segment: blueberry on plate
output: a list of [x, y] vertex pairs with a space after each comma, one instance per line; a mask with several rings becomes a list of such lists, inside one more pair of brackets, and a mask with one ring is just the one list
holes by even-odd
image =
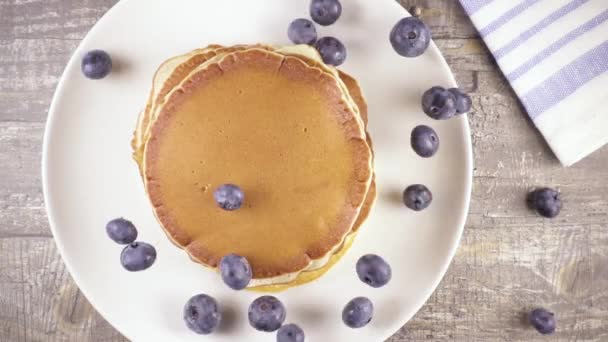
[[527, 198], [528, 204], [530, 208], [535, 210], [542, 216], [548, 218], [553, 218], [559, 215], [562, 208], [562, 202], [560, 193], [556, 190], [548, 188], [541, 188], [533, 191], [529, 193]]
[[359, 279], [370, 286], [375, 288], [379, 288], [387, 284], [392, 279], [392, 271], [390, 265], [380, 256], [372, 254], [368, 254], [359, 259], [356, 265], [356, 269]]
[[222, 315], [218, 304], [216, 300], [210, 296], [203, 294], [198, 294], [200, 295], [193, 296], [186, 304], [184, 308], [184, 320], [188, 328], [198, 334], [209, 334], [216, 330], [221, 321]]
[[138, 233], [136, 228], [131, 221], [129, 221], [123, 218], [117, 218], [107, 223], [106, 227], [106, 231], [109, 237], [114, 241], [119, 244], [123, 244], [124, 245], [132, 243], [137, 239]]
[[433, 156], [438, 151], [440, 142], [439, 138], [436, 132], [430, 127], [423, 125], [421, 125], [414, 128], [411, 134], [411, 145], [414, 151], [420, 156], [424, 158], [428, 158]]
[[346, 48], [341, 41], [336, 38], [332, 37], [325, 37], [318, 40], [315, 46], [322, 58], [324, 63], [335, 66], [339, 66], [345, 62], [347, 56], [347, 52]]
[[135, 242], [126, 246], [123, 250], [120, 257], [121, 263], [125, 269], [132, 272], [141, 271], [145, 270], [152, 266], [156, 259], [157, 254], [155, 248], [151, 245], [147, 243], [143, 242]]
[[431, 34], [429, 28], [419, 19], [415, 17], [408, 17], [400, 20], [393, 28], [390, 34], [390, 42], [396, 52], [400, 55], [406, 57], [416, 57], [421, 55], [428, 49], [431, 39]]
[[422, 99], [422, 110], [430, 117], [437, 120], [446, 120], [451, 118], [457, 113], [456, 102], [456, 98], [453, 93], [442, 87], [437, 86], [431, 88], [424, 93]]
[[220, 261], [219, 266], [220, 273], [223, 280], [226, 285], [235, 290], [241, 290], [247, 287], [252, 278], [252, 270], [247, 259], [241, 256], [234, 254], [224, 256]]
[[421, 211], [427, 208], [431, 204], [433, 197], [431, 191], [425, 186], [420, 184], [416, 184], [410, 186], [406, 188], [403, 194], [403, 200], [405, 205], [409, 208], [416, 211]]
[[338, 20], [341, 15], [342, 11], [342, 6], [339, 0], [312, 0], [310, 7], [310, 14], [312, 19], [317, 23], [321, 25], [326, 26], [330, 25], [334, 23]]
[[458, 115], [466, 113], [470, 111], [472, 106], [472, 101], [469, 95], [468, 95], [463, 92], [458, 88], [451, 88], [447, 90], [449, 91], [455, 96], [456, 100], [456, 114]]
[[92, 50], [85, 54], [82, 60], [81, 67], [82, 72], [86, 77], [90, 79], [97, 80], [102, 79], [109, 75], [112, 69], [112, 60], [110, 56], [107, 52], [100, 50]]
[[545, 335], [554, 333], [556, 329], [556, 320], [554, 314], [542, 308], [538, 308], [529, 313], [529, 321], [534, 327], [538, 332]]
[[305, 342], [305, 335], [302, 329], [298, 325], [294, 324], [283, 325], [278, 331], [277, 334], [277, 342]]
[[250, 325], [257, 330], [267, 332], [272, 332], [278, 330], [282, 325], [286, 317], [286, 310], [282, 303], [274, 296], [263, 296], [254, 300], [249, 307], [248, 312], [248, 317]]
[[302, 44], [313, 45], [317, 40], [317, 32], [314, 23], [308, 19], [304, 19], [300, 18], [293, 21], [290, 25], [288, 29], [288, 36], [291, 41], [295, 44]]
[[361, 328], [365, 326], [370, 323], [373, 317], [373, 313], [374, 309], [372, 302], [368, 298], [364, 297], [356, 297], [347, 304], [343, 310], [342, 315], [343, 322], [350, 328]]
[[241, 208], [245, 198], [244, 193], [238, 186], [231, 184], [224, 184], [217, 188], [214, 192], [214, 198], [219, 207], [227, 211], [233, 211]]

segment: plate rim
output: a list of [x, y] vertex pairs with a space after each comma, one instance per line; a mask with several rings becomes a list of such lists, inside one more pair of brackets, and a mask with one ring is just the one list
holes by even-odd
[[[108, 320], [108, 315], [100, 308], [85, 289], [81, 286], [82, 282], [72, 263], [68, 260], [62, 240], [58, 238], [58, 230], [49, 188], [49, 160], [48, 155], [54, 128], [57, 123], [57, 110], [59, 99], [63, 97], [65, 85], [68, 81], [68, 72], [74, 64], [79, 62], [79, 58], [83, 48], [92, 37], [91, 33], [103, 26], [106, 20], [128, 2], [133, 0], [119, 0], [116, 4], [109, 8], [91, 28], [77, 46], [65, 66], [55, 90], [50, 104], [45, 125], [42, 146], [41, 169], [41, 177], [44, 203], [50, 230], [62, 260], [72, 279], [82, 294], [89, 302], [100, 316], [127, 339], [134, 340], [123, 331], [119, 329]], [[402, 319], [395, 320], [387, 336], [383, 336], [383, 340], [390, 338], [409, 322], [420, 310], [438, 288], [454, 260], [462, 239], [469, 213], [472, 197], [474, 161], [473, 148], [468, 113], [452, 120], [459, 120], [459, 127], [464, 138], [465, 156], [463, 163], [465, 168], [464, 173], [466, 177], [463, 196], [464, 206], [458, 218], [458, 225], [457, 236], [449, 246], [448, 257], [443, 261], [440, 270], [436, 273], [432, 283], [412, 304], [416, 309]], [[455, 77], [443, 54], [433, 39], [429, 47], [433, 54], [438, 55], [442, 74], [446, 75], [450, 87], [458, 87]], [[404, 16], [411, 16], [409, 10], [397, 3], [395, 4], [403, 10]]]

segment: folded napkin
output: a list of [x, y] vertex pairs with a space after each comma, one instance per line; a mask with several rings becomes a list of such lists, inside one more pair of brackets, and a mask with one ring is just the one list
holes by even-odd
[[532, 119], [564, 166], [570, 166], [608, 142], [608, 0], [459, 0], [462, 4]]

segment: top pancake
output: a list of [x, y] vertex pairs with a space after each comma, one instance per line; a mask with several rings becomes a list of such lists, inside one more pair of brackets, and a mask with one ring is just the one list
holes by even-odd
[[[342, 241], [353, 225], [369, 187], [371, 178], [371, 155], [360, 120], [346, 102], [339, 85], [334, 78], [294, 57], [286, 57], [258, 48], [224, 55], [220, 60], [195, 71], [176, 89], [172, 91], [153, 122], [145, 148], [145, 170], [147, 189], [159, 219], [174, 240], [182, 246], [186, 246], [191, 255], [208, 265], [215, 266], [220, 257], [230, 252], [246, 256], [254, 266], [254, 276], [264, 278], [302, 270], [314, 259], [323, 257]], [[224, 212], [217, 208], [209, 190], [228, 182], [239, 184], [245, 190], [248, 206], [235, 213]]]
[[[164, 102], [165, 95], [181, 82], [188, 73], [197, 68], [211, 59], [228, 52], [240, 51], [255, 47], [267, 50], [277, 51], [282, 54], [296, 56], [303, 60], [309, 65], [318, 67], [339, 78], [341, 88], [348, 94], [348, 98], [354, 100], [352, 106], [359, 110], [362, 119], [367, 125], [367, 106], [357, 81], [349, 75], [323, 64], [320, 57], [315, 49], [305, 45], [273, 48], [261, 45], [249, 46], [240, 45], [226, 48], [218, 45], [211, 45], [206, 48], [195, 50], [185, 55], [174, 57], [163, 63], [155, 75], [154, 82], [146, 110], [140, 114], [137, 128], [134, 135], [133, 146], [135, 151], [134, 156], [141, 168], [142, 162], [143, 146], [145, 142], [144, 135], [153, 117], [152, 113], [158, 113], [154, 109]], [[348, 243], [344, 242], [327, 255], [321, 258], [312, 261], [302, 274], [282, 275], [278, 277], [252, 280], [252, 287], [266, 284], [283, 284], [287, 286], [291, 284], [300, 284], [313, 280], [321, 275], [343, 255], [345, 250], [349, 247], [356, 232], [368, 216], [376, 196], [375, 189], [375, 182], [372, 182], [359, 215], [349, 234]], [[371, 142], [368, 135], [368, 142], [371, 148]], [[272, 289], [277, 290], [276, 286]]]

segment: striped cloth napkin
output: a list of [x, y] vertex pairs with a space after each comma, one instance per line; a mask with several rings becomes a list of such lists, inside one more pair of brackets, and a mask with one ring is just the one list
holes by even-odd
[[459, 0], [462, 4], [532, 119], [564, 166], [572, 165], [608, 142], [608, 0]]

